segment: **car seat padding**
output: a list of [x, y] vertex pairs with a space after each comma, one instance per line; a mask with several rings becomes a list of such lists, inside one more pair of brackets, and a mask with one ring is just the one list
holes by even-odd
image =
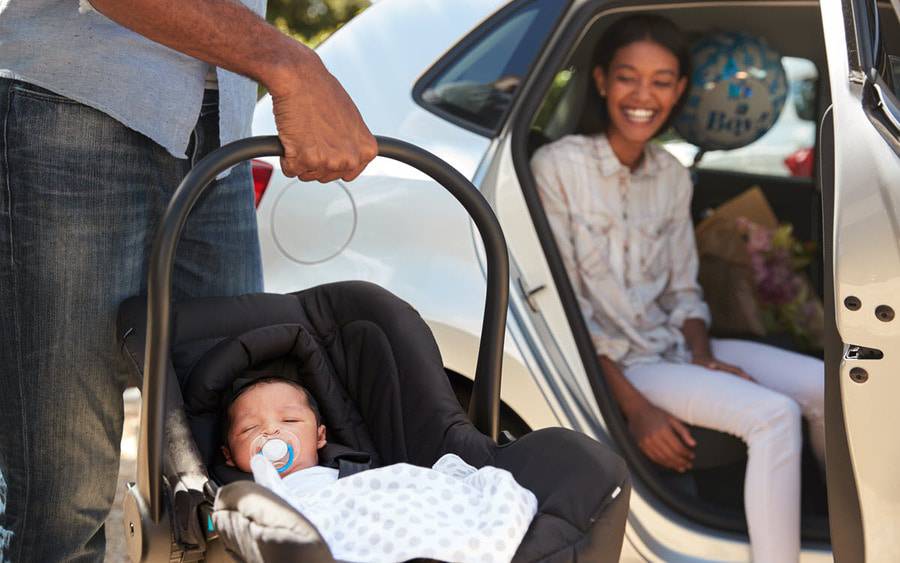
[[299, 561], [314, 563], [334, 561], [327, 545], [313, 524], [297, 511], [286, 501], [267, 489], [252, 482], [239, 482], [223, 487], [217, 495], [212, 515], [216, 529], [220, 531], [227, 550], [239, 560], [258, 562]]
[[[373, 467], [402, 461], [430, 467], [446, 450], [450, 442], [466, 461], [478, 467], [490, 461], [491, 441], [473, 429], [454, 396], [430, 330], [415, 310], [378, 286], [364, 282], [352, 282], [322, 286], [291, 295], [262, 294], [232, 298], [210, 298], [175, 304], [176, 323], [172, 357], [181, 386], [188, 420], [205, 465], [211, 468], [222, 462], [219, 414], [222, 397], [235, 378], [250, 373], [278, 375], [296, 380], [308, 388], [318, 402], [330, 442], [371, 455]], [[130, 344], [133, 355], [141, 350]]]
[[[303, 326], [296, 324], [284, 324], [257, 328], [240, 335], [219, 342], [202, 357], [188, 376], [184, 391], [185, 407], [201, 453], [211, 464], [217, 477], [227, 482], [247, 474], [223, 465], [219, 450], [222, 440], [221, 415], [234, 383], [239, 378], [273, 376], [281, 377], [298, 382], [308, 389], [320, 404], [323, 421], [328, 426], [333, 444], [327, 449], [324, 464], [339, 465], [340, 459], [365, 464], [373, 462], [365, 453], [341, 445], [342, 438], [347, 437], [344, 428], [351, 428], [352, 443], [369, 452], [374, 450], [374, 445], [358, 412], [350, 407], [354, 403], [342, 386], [335, 384], [335, 374], [319, 345]], [[341, 405], [340, 412], [336, 413], [332, 405]]]

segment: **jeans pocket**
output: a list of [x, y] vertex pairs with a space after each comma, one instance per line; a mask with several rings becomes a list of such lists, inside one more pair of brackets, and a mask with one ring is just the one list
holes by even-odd
[[78, 102], [47, 89], [25, 82], [18, 82], [12, 86], [13, 92], [18, 95], [35, 99], [49, 101], [57, 103], [63, 103], [78, 104]]
[[[128, 162], [140, 163], [147, 162], [147, 155], [138, 149], [147, 145], [147, 139], [101, 111], [39, 87], [18, 83], [11, 86], [6, 117], [6, 132], [9, 139], [6, 155], [9, 170], [19, 169], [10, 179], [11, 184], [23, 184], [27, 179], [36, 186], [52, 193], [54, 189], [74, 190], [74, 178], [85, 179], [80, 174], [99, 176], [100, 172], [117, 174], [115, 167]], [[88, 190], [87, 183], [80, 187]]]

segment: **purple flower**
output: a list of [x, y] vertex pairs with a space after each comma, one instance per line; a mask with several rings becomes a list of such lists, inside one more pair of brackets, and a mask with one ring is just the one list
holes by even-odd
[[784, 305], [794, 300], [802, 288], [802, 279], [794, 272], [790, 254], [784, 249], [777, 248], [765, 254], [759, 253], [751, 254], [751, 263], [759, 297], [764, 303], [774, 305]]
[[739, 229], [743, 234], [758, 303], [764, 313], [763, 318], [768, 331], [787, 331], [799, 339], [807, 339], [813, 326], [820, 325], [820, 306], [816, 297], [810, 295], [809, 288], [802, 273], [804, 267], [808, 264], [815, 249], [814, 245], [799, 243], [793, 236], [791, 224], [784, 224], [775, 229], [769, 229], [744, 218], [738, 218], [736, 222]]

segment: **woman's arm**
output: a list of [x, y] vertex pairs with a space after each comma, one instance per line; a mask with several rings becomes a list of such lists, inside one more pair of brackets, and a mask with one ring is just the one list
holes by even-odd
[[713, 357], [705, 321], [697, 318], [689, 318], [684, 321], [681, 329], [688, 347], [691, 353], [694, 363], [698, 363], [699, 360], [710, 359]]
[[655, 462], [676, 471], [682, 472], [691, 469], [694, 455], [692, 448], [697, 445], [686, 426], [679, 420], [667, 412], [655, 406], [628, 381], [618, 364], [607, 356], [602, 355], [598, 357], [605, 379], [628, 422], [629, 430], [646, 456]]
[[687, 319], [696, 319], [709, 325], [710, 319], [709, 309], [703, 299], [702, 290], [697, 280], [699, 263], [690, 208], [690, 203], [692, 196], [692, 187], [688, 171], [679, 166], [671, 190], [674, 200], [671, 205], [673, 212], [665, 230], [660, 236], [668, 246], [669, 254], [669, 277], [667, 285], [657, 302], [668, 313], [670, 326], [682, 329]]
[[681, 329], [692, 356], [692, 363], [716, 370], [728, 372], [751, 381], [751, 377], [740, 368], [715, 359], [712, 352], [707, 328], [711, 319], [708, 307], [702, 297], [702, 291], [697, 280], [699, 266], [699, 262], [690, 210], [692, 188], [688, 172], [682, 168], [678, 172], [678, 180], [674, 189], [676, 201], [673, 206], [675, 211], [668, 230], [664, 235], [670, 246], [671, 268], [667, 288], [660, 297], [659, 303], [669, 314], [669, 324]]
[[532, 158], [531, 165], [543, 208], [554, 236], [556, 245], [573, 288], [579, 309], [586, 324], [597, 354], [605, 355], [617, 360], [625, 356], [629, 348], [629, 340], [605, 332], [595, 317], [594, 303], [579, 282], [579, 265], [577, 261], [575, 248], [576, 230], [573, 224], [573, 212], [584, 206], [582, 194], [577, 193], [578, 187], [571, 175], [571, 162], [565, 158], [567, 148], [549, 145], [539, 149]]
[[692, 355], [692, 363], [714, 370], [728, 372], [750, 381], [756, 381], [740, 367], [717, 360], [712, 353], [705, 321], [700, 319], [687, 319], [682, 326], [682, 332]]
[[617, 362], [604, 355], [599, 355], [598, 359], [607, 384], [612, 392], [624, 415], [628, 417], [639, 411], [651, 403], [625, 378], [623, 373]]

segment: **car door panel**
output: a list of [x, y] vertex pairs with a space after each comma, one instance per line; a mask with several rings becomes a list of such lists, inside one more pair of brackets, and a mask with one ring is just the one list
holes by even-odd
[[[900, 326], [882, 307], [900, 308], [900, 188], [900, 158], [867, 117], [863, 101], [869, 79], [863, 69], [872, 29], [858, 20], [865, 13], [866, 5], [845, 0], [822, 0], [821, 11], [826, 37], [834, 127], [833, 144], [833, 211], [832, 252], [835, 321], [845, 353], [837, 366], [831, 349], [827, 368], [836, 378], [829, 391], [840, 394], [840, 404], [833, 400], [827, 402], [829, 491], [848, 512], [831, 511], [836, 556], [848, 561], [894, 561], [900, 559], [900, 538], [895, 534], [900, 518], [900, 483], [895, 472], [900, 460], [900, 444], [895, 435], [900, 419], [897, 399], [900, 395], [900, 353]], [[853, 345], [883, 351], [882, 359], [867, 359], [853, 349]], [[857, 521], [846, 477], [850, 472], [858, 496], [859, 516]], [[850, 460], [842, 457], [841, 440], [845, 438]], [[843, 416], [843, 429], [834, 425]], [[890, 30], [896, 34], [896, 21]]]
[[[840, 386], [841, 382], [840, 365], [843, 347], [835, 320], [835, 292], [833, 260], [824, 261], [825, 376], [826, 445], [828, 496], [832, 545], [836, 561], [865, 561], [861, 517], [857, 488], [853, 473], [846, 433]], [[830, 108], [821, 122], [819, 148], [817, 156], [820, 172], [819, 177], [823, 198], [823, 232], [831, 234], [834, 230], [834, 134], [833, 115]], [[833, 254], [833, 237], [827, 236], [823, 241], [825, 256], [831, 258]]]

